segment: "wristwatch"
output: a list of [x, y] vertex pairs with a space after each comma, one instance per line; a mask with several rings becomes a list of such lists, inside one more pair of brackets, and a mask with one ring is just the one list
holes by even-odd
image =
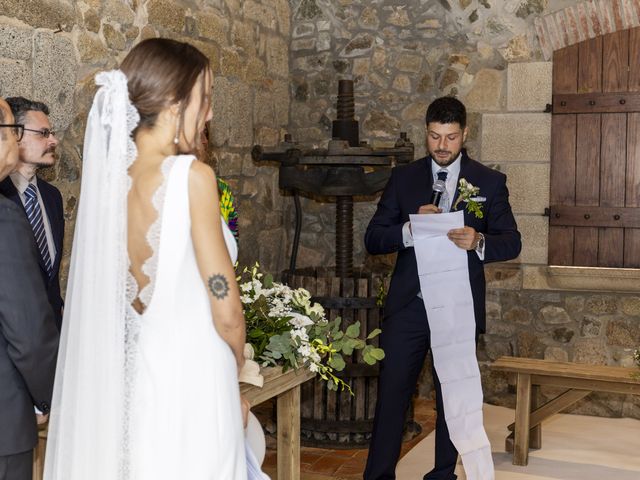
[[478, 232], [479, 238], [474, 249], [474, 250], [478, 251], [482, 251], [484, 249], [485, 243], [485, 238], [483, 234]]

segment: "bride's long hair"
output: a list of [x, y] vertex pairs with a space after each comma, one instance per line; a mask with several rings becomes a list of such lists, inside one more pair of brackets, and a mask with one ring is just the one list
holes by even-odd
[[[180, 103], [179, 119], [177, 135], [186, 139], [189, 151], [183, 153], [200, 153], [202, 146], [200, 140], [200, 129], [194, 126], [191, 138], [187, 138], [185, 130], [185, 111], [190, 100], [192, 91], [201, 75], [209, 71], [210, 67], [209, 59], [199, 50], [190, 44], [163, 38], [151, 38], [141, 42], [132, 49], [123, 61], [120, 68], [127, 75], [129, 96], [132, 103], [136, 108], [140, 116], [140, 121], [134, 135], [141, 130], [150, 128], [154, 126], [161, 111], [176, 103]], [[200, 82], [202, 104], [200, 105], [197, 120], [197, 127], [204, 124], [203, 118], [206, 114], [210, 97], [205, 90], [206, 81]]]

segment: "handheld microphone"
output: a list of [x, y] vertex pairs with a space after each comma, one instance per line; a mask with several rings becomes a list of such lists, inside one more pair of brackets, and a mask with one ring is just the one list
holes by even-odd
[[443, 194], [446, 190], [446, 186], [444, 180], [436, 180], [433, 184], [433, 190], [431, 198], [430, 203], [438, 207]]

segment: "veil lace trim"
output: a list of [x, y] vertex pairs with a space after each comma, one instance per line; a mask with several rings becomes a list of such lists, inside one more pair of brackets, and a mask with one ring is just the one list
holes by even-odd
[[[124, 313], [124, 372], [122, 426], [122, 439], [120, 453], [121, 457], [120, 461], [119, 476], [120, 480], [130, 479], [129, 462], [130, 443], [129, 424], [133, 382], [135, 375], [135, 359], [137, 339], [139, 332], [139, 323], [133, 319], [131, 315]], [[137, 148], [133, 139], [133, 133], [139, 122], [139, 113], [128, 97], [127, 79], [123, 72], [117, 71], [103, 72], [96, 75], [96, 84], [108, 90], [112, 90], [118, 93], [121, 99], [126, 94], [125, 116], [126, 120], [126, 153], [124, 161], [124, 172], [121, 172], [122, 191], [128, 193], [132, 183], [127, 171], [137, 157]], [[119, 257], [125, 264], [119, 265], [119, 271], [126, 272], [125, 287], [125, 300], [130, 294], [131, 287], [128, 280], [129, 272], [129, 259], [127, 254]], [[103, 113], [104, 123], [114, 121], [111, 117], [117, 107], [110, 103], [105, 103]], [[121, 222], [120, 226], [124, 230], [117, 233], [120, 238], [127, 238], [126, 222]], [[124, 203], [125, 217], [127, 209], [125, 195]]]

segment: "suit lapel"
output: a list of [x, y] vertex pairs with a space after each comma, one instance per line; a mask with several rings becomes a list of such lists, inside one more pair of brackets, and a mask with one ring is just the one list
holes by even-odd
[[4, 196], [12, 201], [26, 214], [24, 207], [20, 198], [19, 193], [9, 176], [0, 182], [0, 191]]
[[[26, 212], [18, 191], [12, 181], [10, 177], [6, 177], [0, 184], [0, 191], [8, 198], [21, 208], [25, 215], [25, 218], [28, 220]], [[38, 252], [38, 263], [41, 270], [46, 277], [46, 267], [43, 259], [38, 250], [36, 245], [36, 249]], [[43, 202], [44, 204], [44, 197]], [[34, 242], [35, 244], [35, 237]]]

